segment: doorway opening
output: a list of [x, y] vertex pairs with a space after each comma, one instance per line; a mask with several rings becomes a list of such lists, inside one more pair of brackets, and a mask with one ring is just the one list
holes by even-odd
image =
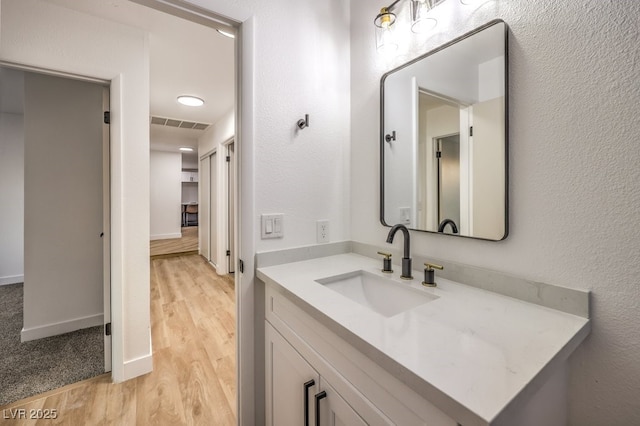
[[0, 83], [3, 99], [0, 115], [0, 149], [3, 153], [0, 159], [0, 205], [5, 206], [0, 213], [0, 233], [8, 237], [0, 239], [1, 256], [0, 264], [0, 381], [4, 384], [0, 390], [0, 405], [95, 376], [111, 370], [111, 336], [105, 334], [105, 325], [110, 323], [109, 129], [103, 118], [109, 102], [109, 87], [107, 82], [88, 81], [43, 71], [37, 72], [0, 65]]
[[450, 233], [457, 233], [457, 226], [460, 222], [460, 134], [455, 134], [447, 136], [435, 138], [436, 149], [437, 169], [437, 204], [439, 232], [444, 232], [445, 225], [450, 224]]

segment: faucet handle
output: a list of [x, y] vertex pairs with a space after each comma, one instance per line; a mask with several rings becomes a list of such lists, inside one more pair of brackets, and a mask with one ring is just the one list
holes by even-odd
[[383, 263], [383, 267], [382, 272], [385, 273], [392, 273], [393, 271], [391, 268], [391, 259], [392, 255], [393, 254], [379, 251], [377, 253], [380, 255], [384, 256]]
[[427, 287], [435, 287], [438, 285], [435, 281], [435, 273], [434, 268], [437, 269], [442, 270], [445, 268], [441, 265], [430, 263], [424, 263], [425, 268], [424, 271], [424, 280], [421, 284]]
[[433, 271], [434, 267], [436, 269], [442, 270], [445, 268], [441, 265], [429, 263], [424, 263], [425, 268], [426, 267], [425, 271]]

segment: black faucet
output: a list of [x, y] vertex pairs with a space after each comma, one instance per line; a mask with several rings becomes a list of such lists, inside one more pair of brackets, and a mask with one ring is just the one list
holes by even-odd
[[402, 261], [402, 268], [401, 279], [413, 279], [412, 274], [411, 276], [412, 270], [410, 254], [410, 235], [408, 230], [405, 225], [401, 224], [396, 224], [391, 228], [387, 237], [386, 242], [391, 244], [397, 231], [400, 230], [404, 233], [404, 253]]
[[452, 233], [456, 234], [459, 232], [457, 227], [455, 223], [452, 219], [445, 219], [439, 224], [438, 228], [438, 232], [443, 234], [445, 228], [447, 224], [451, 225]]

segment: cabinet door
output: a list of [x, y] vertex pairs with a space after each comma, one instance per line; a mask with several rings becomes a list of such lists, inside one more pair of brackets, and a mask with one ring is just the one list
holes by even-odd
[[[297, 426], [314, 424], [314, 411], [313, 396], [318, 393], [320, 379], [318, 374], [292, 346], [269, 324], [265, 322], [266, 358], [266, 426]], [[304, 384], [312, 380], [315, 383], [305, 390]], [[308, 410], [308, 424], [305, 418], [305, 399]]]
[[315, 414], [315, 418], [319, 413], [320, 422], [317, 426], [367, 426], [367, 424], [356, 412], [335, 390], [326, 380], [325, 378], [321, 378], [321, 388], [324, 393], [325, 397], [317, 400], [317, 405], [316, 409], [320, 412]]

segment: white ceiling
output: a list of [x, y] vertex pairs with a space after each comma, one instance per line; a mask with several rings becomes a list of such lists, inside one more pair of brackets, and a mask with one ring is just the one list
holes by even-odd
[[[150, 115], [211, 124], [216, 122], [234, 106], [235, 85], [234, 54], [234, 40], [221, 35], [214, 29], [163, 13], [127, 0], [44, 0], [51, 3], [145, 30], [149, 33], [150, 65]], [[184, 145], [182, 139], [196, 139], [203, 131], [187, 129], [180, 129], [151, 125], [151, 149], [172, 150]], [[195, 95], [205, 100], [205, 105], [201, 107], [189, 107], [178, 104], [176, 97], [183, 94]], [[161, 145], [156, 140], [158, 135], [163, 136]], [[175, 139], [175, 146], [171, 147], [170, 139]]]

